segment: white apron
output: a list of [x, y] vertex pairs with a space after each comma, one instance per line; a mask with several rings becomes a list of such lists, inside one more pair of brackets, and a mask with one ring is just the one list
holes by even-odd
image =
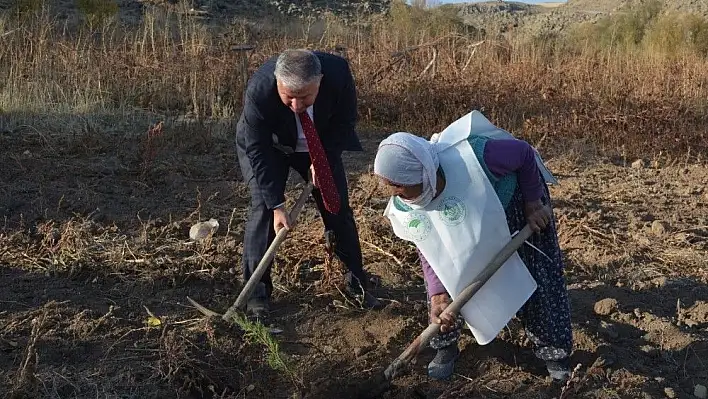
[[[450, 137], [450, 131], [453, 130], [457, 132], [474, 132], [474, 135], [486, 137], [493, 139], [517, 139], [510, 133], [492, 124], [481, 112], [475, 110], [462, 117], [452, 124], [439, 134], [434, 134], [430, 141], [436, 142], [443, 133]], [[546, 182], [555, 185], [559, 184], [557, 180], [546, 166], [538, 151], [532, 147], [534, 151], [537, 165]]]
[[[394, 232], [399, 238], [415, 243], [453, 299], [485, 268], [492, 259], [511, 238], [504, 210], [489, 180], [485, 174], [468, 141], [469, 124], [453, 124], [441, 134], [438, 143], [444, 150], [439, 153], [440, 164], [445, 174], [446, 184], [444, 191], [425, 208], [402, 210], [394, 203], [400, 199], [392, 197], [384, 213], [389, 219]], [[492, 341], [535, 291], [537, 285], [518, 254], [514, 253], [460, 311], [478, 343], [483, 346]]]

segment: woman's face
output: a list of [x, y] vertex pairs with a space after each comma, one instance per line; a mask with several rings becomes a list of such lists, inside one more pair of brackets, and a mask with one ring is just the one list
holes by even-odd
[[413, 200], [421, 196], [423, 189], [423, 183], [411, 186], [407, 186], [399, 185], [389, 181], [381, 176], [379, 179], [382, 186], [387, 194], [393, 196], [398, 196], [405, 200]]

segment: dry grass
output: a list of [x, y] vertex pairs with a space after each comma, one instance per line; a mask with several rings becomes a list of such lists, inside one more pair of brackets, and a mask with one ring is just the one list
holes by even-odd
[[[137, 30], [110, 23], [66, 28], [41, 11], [0, 18], [0, 139], [6, 148], [0, 183], [0, 205], [11, 209], [0, 231], [0, 263], [42, 280], [15, 281], [31, 293], [37, 283], [50, 288], [67, 277], [71, 283], [55, 292], [75, 299], [80, 305], [56, 304], [29, 311], [14, 303], [0, 338], [24, 349], [7, 386], [20, 393], [44, 397], [150, 395], [258, 396], [249, 387], [260, 382], [272, 391], [305, 379], [299, 363], [285, 382], [267, 371], [269, 356], [278, 355], [277, 342], [259, 337], [268, 349], [246, 347], [243, 339], [199, 320], [183, 319], [190, 310], [169, 308], [188, 294], [215, 307], [231, 305], [237, 285], [232, 268], [238, 269], [247, 196], [236, 169], [232, 145], [234, 119], [238, 116], [243, 84], [242, 53], [231, 51], [231, 44], [257, 43], [248, 61], [248, 73], [269, 56], [286, 47], [304, 46], [330, 50], [343, 46], [356, 74], [362, 135], [371, 144], [389, 132], [405, 130], [429, 136], [473, 108], [482, 109], [492, 121], [539, 146], [545, 157], [572, 163], [558, 168], [568, 172], [604, 152], [603, 161], [614, 158], [629, 165], [637, 156], [667, 167], [658, 178], [651, 169], [636, 170], [636, 180], [626, 179], [613, 165], [582, 179], [570, 177], [557, 196], [563, 203], [559, 216], [561, 241], [568, 254], [570, 277], [604, 280], [635, 279], [622, 273], [635, 268], [652, 277], [700, 276], [706, 230], [688, 230], [708, 223], [697, 214], [669, 221], [677, 228], [651, 246], [645, 240], [645, 211], [664, 220], [698, 206], [705, 191], [680, 194], [686, 206], [671, 202], [672, 192], [637, 201], [637, 196], [662, 179], [674, 183], [674, 171], [705, 161], [708, 84], [708, 61], [694, 52], [663, 55], [657, 51], [580, 50], [550, 41], [501, 40], [467, 35], [444, 15], [434, 16], [439, 23], [420, 23], [428, 14], [393, 13], [390, 18], [347, 24], [330, 15], [280, 33], [265, 33], [246, 23], [213, 27], [174, 10], [149, 8]], [[275, 273], [278, 295], [313, 301], [337, 295], [342, 267], [324, 250], [321, 226], [310, 204], [301, 217], [305, 222], [279, 251]], [[359, 163], [350, 189], [366, 263], [387, 263], [389, 272], [415, 280], [417, 259], [411, 246], [395, 238], [381, 215], [383, 204], [376, 194], [376, 182]], [[92, 347], [84, 369], [58, 368], [52, 356], [40, 356], [54, 345], [67, 353], [76, 342]], [[225, 228], [203, 244], [184, 239], [191, 223], [217, 217]], [[158, 327], [144, 326], [143, 300], [169, 314]], [[699, 170], [683, 173], [673, 190], [704, 178]], [[615, 178], [623, 191], [603, 187], [602, 195], [593, 189]], [[319, 281], [303, 280], [301, 270], [320, 271]], [[116, 300], [106, 312], [97, 301], [104, 294]], [[98, 373], [115, 375], [94, 389]], [[607, 206], [594, 211], [585, 201]], [[658, 211], [652, 200], [670, 204]], [[408, 293], [397, 298], [408, 306]], [[391, 25], [406, 28], [393, 33]]]
[[[692, 53], [663, 57], [657, 51], [623, 52], [612, 48], [603, 52], [570, 50], [557, 42], [520, 40], [500, 41], [488, 38], [480, 44], [476, 37], [462, 35], [460, 26], [440, 17], [437, 24], [423, 24], [425, 15], [392, 13], [390, 19], [345, 26], [333, 16], [325, 15], [315, 30], [310, 24], [300, 34], [272, 33], [266, 36], [244, 22], [225, 27], [210, 26], [181, 13], [154, 8], [148, 9], [138, 29], [125, 29], [110, 21], [95, 29], [66, 29], [40, 11], [17, 18], [7, 17], [0, 24], [8, 34], [2, 38], [0, 70], [3, 80], [0, 98], [4, 129], [13, 131], [26, 124], [46, 141], [56, 136], [94, 130], [101, 134], [127, 130], [132, 122], [145, 123], [182, 115], [231, 121], [238, 116], [243, 78], [240, 58], [245, 53], [231, 51], [231, 44], [256, 43], [257, 47], [249, 59], [249, 72], [269, 56], [286, 47], [303, 46], [330, 50], [343, 45], [355, 71], [360, 98], [361, 123], [380, 131], [408, 130], [428, 135], [473, 108], [483, 109], [493, 121], [532, 141], [592, 138], [593, 146], [612, 151], [623, 145], [628, 153], [651, 154], [664, 150], [679, 154], [703, 152], [706, 142], [702, 128], [707, 116], [704, 100], [708, 94], [706, 60]], [[392, 33], [391, 24], [402, 29]]]

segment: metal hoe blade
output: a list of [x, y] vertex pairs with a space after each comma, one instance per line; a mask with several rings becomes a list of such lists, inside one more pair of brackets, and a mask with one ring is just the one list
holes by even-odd
[[284, 241], [288, 233], [295, 227], [296, 221], [314, 187], [313, 182], [308, 182], [301, 193], [290, 213], [291, 227], [280, 229], [275, 238], [260, 261], [252, 275], [247, 282], [232, 306], [222, 315], [205, 307], [192, 299], [188, 297], [187, 298], [198, 311], [208, 317], [217, 317], [221, 316], [224, 321], [231, 321], [236, 312], [243, 309], [254, 290], [273, 259], [278, 248]]

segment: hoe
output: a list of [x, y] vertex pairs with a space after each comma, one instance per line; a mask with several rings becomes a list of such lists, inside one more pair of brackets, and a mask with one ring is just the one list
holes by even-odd
[[308, 182], [303, 189], [299, 197], [290, 212], [291, 228], [280, 228], [275, 238], [260, 261], [252, 275], [231, 307], [222, 315], [214, 311], [207, 308], [188, 297], [187, 298], [192, 305], [204, 315], [210, 317], [216, 317], [221, 316], [224, 321], [231, 322], [236, 312], [243, 309], [256, 286], [260, 281], [279, 247], [284, 241], [288, 233], [295, 225], [297, 219], [314, 187], [312, 182]]
[[[357, 398], [376, 398], [391, 388], [391, 380], [404, 372], [408, 366], [429, 343], [431, 339], [440, 334], [440, 324], [431, 323], [422, 333], [413, 340], [401, 355], [396, 358], [384, 371], [374, 376], [358, 389]], [[469, 285], [463, 289], [444, 311], [453, 314], [458, 314], [463, 307], [501, 267], [533, 233], [531, 226], [527, 225], [508, 242]]]
[[[431, 323], [424, 331], [420, 333], [396, 359], [384, 370], [359, 387], [356, 397], [360, 398], [376, 398], [390, 389], [392, 380], [403, 373], [407, 367], [440, 331], [440, 324]], [[463, 307], [524, 243], [533, 233], [531, 226], [527, 225], [510, 240], [496, 255], [472, 282], [459, 293], [444, 311], [457, 315]], [[249, 280], [233, 305], [222, 315], [204, 307], [188, 297], [189, 301], [203, 314], [210, 317], [221, 316], [224, 321], [231, 321], [235, 312], [243, 308], [250, 295], [262, 276], [280, 244], [284, 241], [289, 229], [284, 227], [279, 232]], [[295, 222], [313, 188], [312, 183], [308, 183], [303, 190], [290, 213], [292, 224], [290, 228], [294, 227]]]

